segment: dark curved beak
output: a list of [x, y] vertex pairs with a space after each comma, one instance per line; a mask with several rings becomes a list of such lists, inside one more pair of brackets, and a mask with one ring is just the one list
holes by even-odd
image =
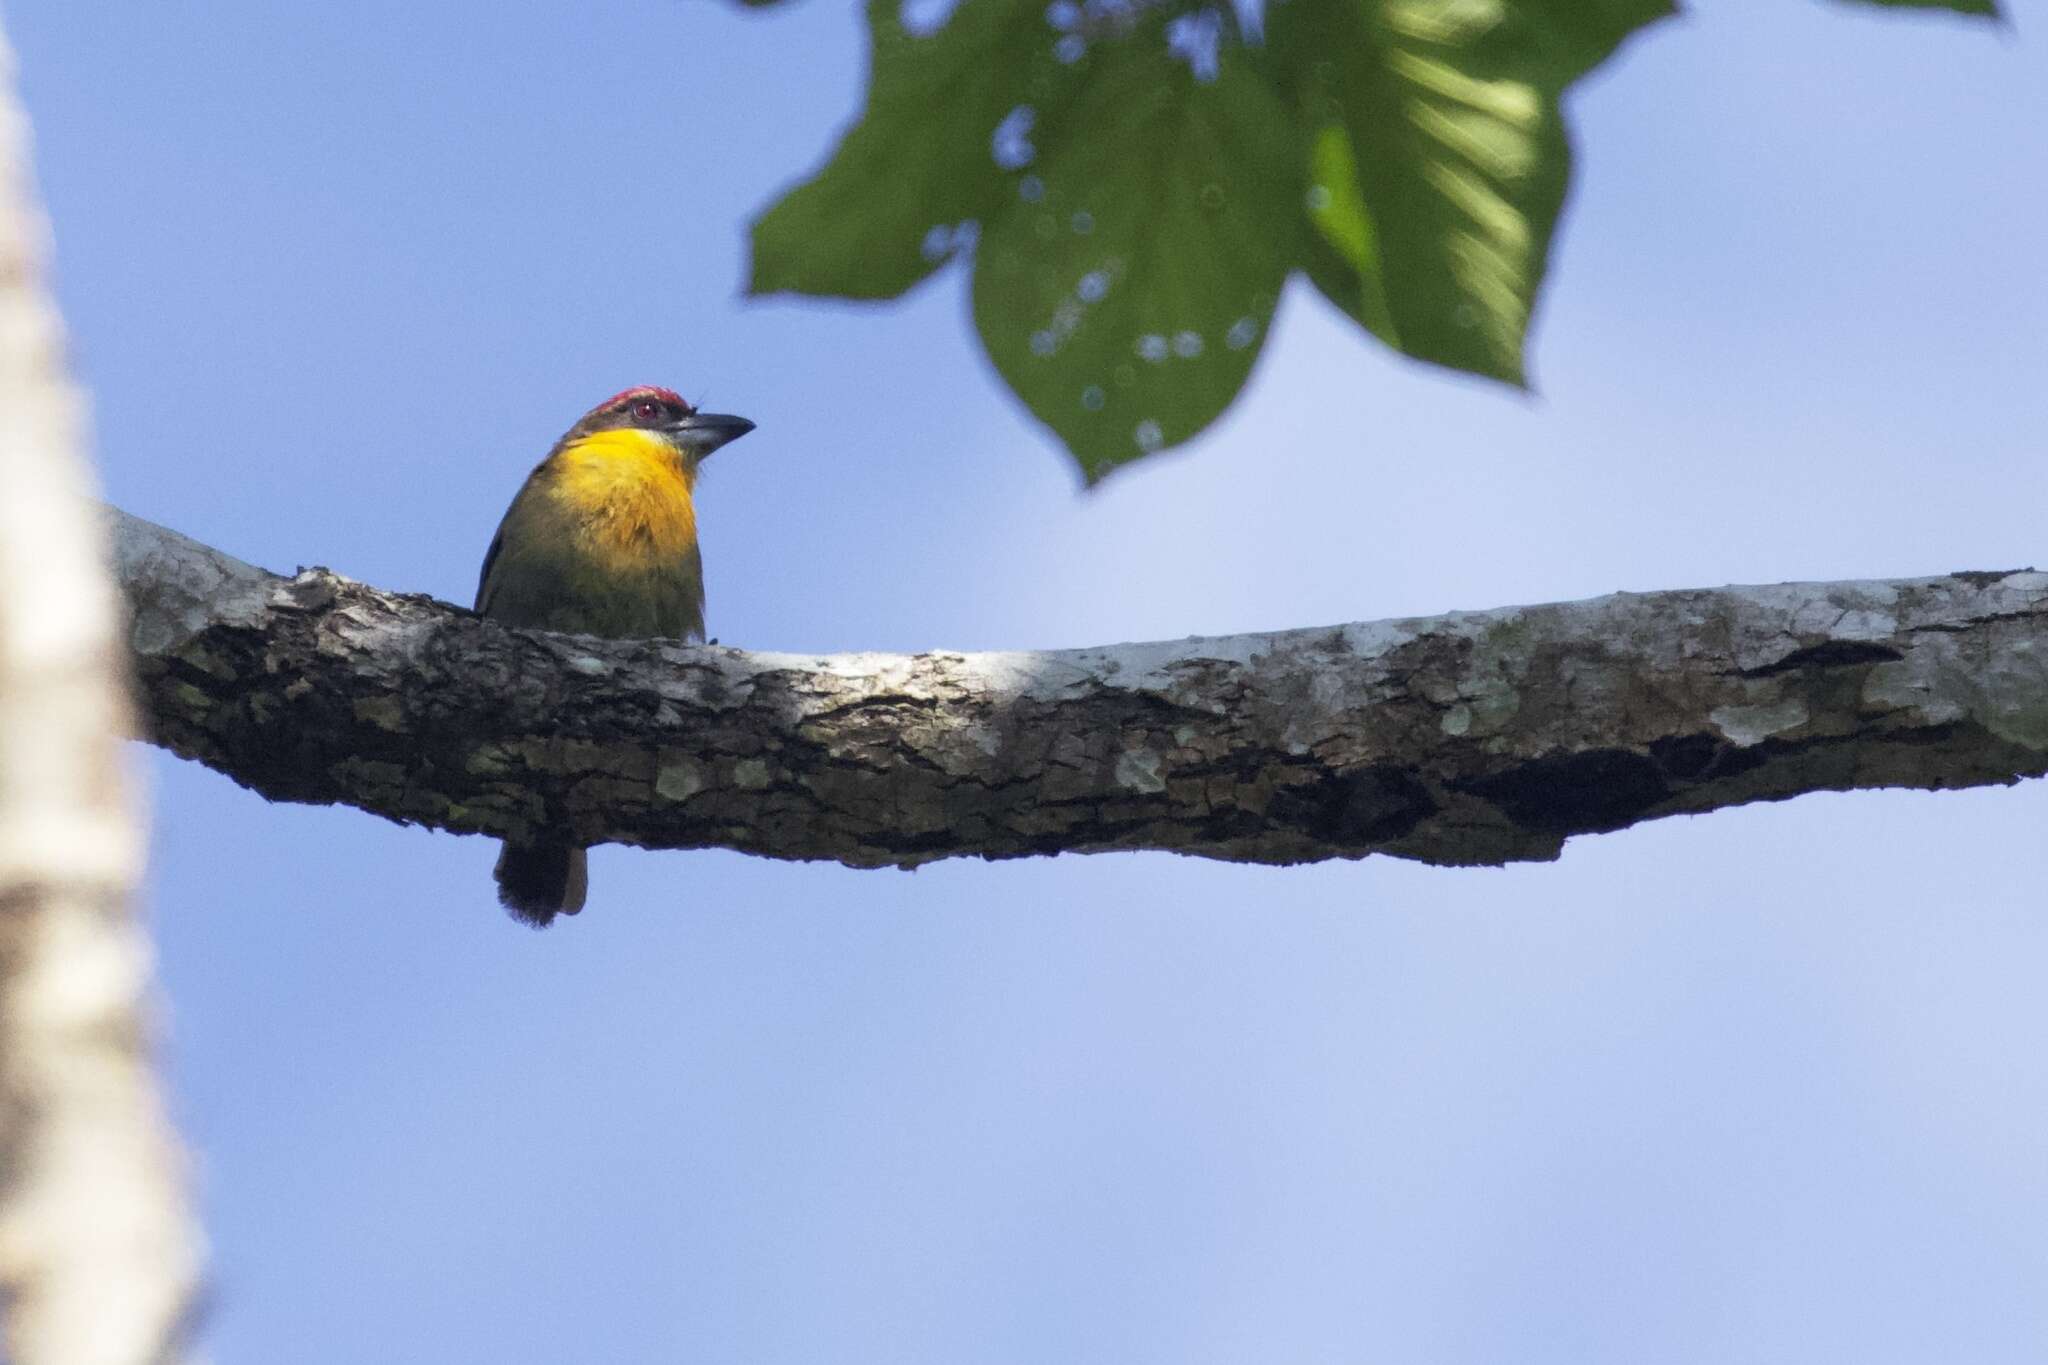
[[753, 430], [756, 424], [740, 416], [697, 412], [681, 418], [669, 428], [678, 442], [693, 455], [700, 459]]

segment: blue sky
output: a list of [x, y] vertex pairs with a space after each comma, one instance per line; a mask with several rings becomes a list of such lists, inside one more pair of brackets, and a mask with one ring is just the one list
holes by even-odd
[[[1243, 1362], [2037, 1361], [2048, 1330], [2048, 994], [2048, 791], [1818, 796], [1575, 841], [1555, 865], [1452, 871], [1388, 862], [1255, 870], [1148, 854], [868, 873], [707, 853], [596, 852], [590, 912], [537, 936], [508, 923], [491, 899], [491, 846], [335, 810], [270, 805], [199, 768], [138, 751], [157, 803], [148, 906], [161, 948], [169, 1072], [216, 1247], [206, 1347], [221, 1361]], [[711, 465], [701, 498], [713, 634], [762, 649], [1044, 647], [1295, 626], [1721, 582], [1920, 574], [2045, 563], [2047, 58], [2030, 34], [1837, 6], [1711, 0], [1633, 45], [1574, 98], [1581, 169], [1534, 339], [1535, 399], [1401, 363], [1293, 286], [1248, 393], [1201, 442], [1086, 493], [1047, 437], [1004, 397], [973, 343], [957, 271], [889, 309], [739, 300], [745, 220], [822, 156], [859, 101], [864, 51], [853, 7], [820, 2], [756, 16], [708, 3], [139, 5], [74, 0], [9, 7], [57, 241], [61, 291], [113, 501], [275, 570], [318, 562], [380, 585], [468, 602], [482, 550], [524, 471], [580, 410], [626, 383], [664, 382], [761, 426]]]

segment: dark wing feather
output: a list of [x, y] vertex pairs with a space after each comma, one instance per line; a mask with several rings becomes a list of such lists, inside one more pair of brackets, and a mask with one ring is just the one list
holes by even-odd
[[501, 552], [504, 541], [504, 527], [502, 523], [488, 549], [481, 567], [476, 597], [473, 609], [480, 613], [488, 614], [492, 570]]

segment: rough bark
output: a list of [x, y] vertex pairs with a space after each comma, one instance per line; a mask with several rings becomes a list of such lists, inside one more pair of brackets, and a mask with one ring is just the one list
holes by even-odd
[[1387, 854], [1452, 865], [1554, 857], [1565, 838], [1668, 815], [1824, 790], [2004, 784], [2048, 770], [2048, 575], [2030, 572], [1618, 595], [1582, 602], [1242, 636], [1037, 653], [806, 656], [517, 632], [424, 597], [389, 594], [316, 569], [285, 580], [116, 512], [119, 571], [134, 607], [133, 643], [153, 739], [274, 799], [354, 805], [396, 820], [500, 836], [540, 822], [567, 825], [582, 839], [669, 848], [713, 846], [866, 866], [1142, 847], [1262, 863]]
[[128, 902], [141, 858], [139, 811], [124, 773], [122, 742], [132, 723], [122, 678], [119, 600], [107, 572], [104, 537], [82, 455], [82, 406], [64, 374], [61, 329], [42, 280], [44, 224], [30, 185], [27, 121], [14, 95], [12, 54], [0, 36], [0, 492], [0, 1299], [5, 1299], [4, 1357], [18, 1365], [140, 1365], [174, 1358], [197, 1277], [199, 1241], [182, 1188], [183, 1165], [150, 1069], [147, 1020], [150, 953]]

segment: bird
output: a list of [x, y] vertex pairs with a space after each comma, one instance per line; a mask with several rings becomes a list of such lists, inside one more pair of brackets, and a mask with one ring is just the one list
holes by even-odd
[[[474, 608], [480, 615], [509, 626], [614, 638], [663, 638], [701, 642], [705, 637], [703, 578], [693, 493], [699, 464], [713, 452], [753, 430], [754, 423], [739, 416], [700, 412], [668, 388], [637, 386], [623, 390], [591, 409], [562, 435], [516, 493], [483, 559]], [[537, 929], [582, 908], [587, 894], [586, 851], [567, 830], [543, 827], [505, 840], [494, 870], [499, 900], [513, 918]]]

